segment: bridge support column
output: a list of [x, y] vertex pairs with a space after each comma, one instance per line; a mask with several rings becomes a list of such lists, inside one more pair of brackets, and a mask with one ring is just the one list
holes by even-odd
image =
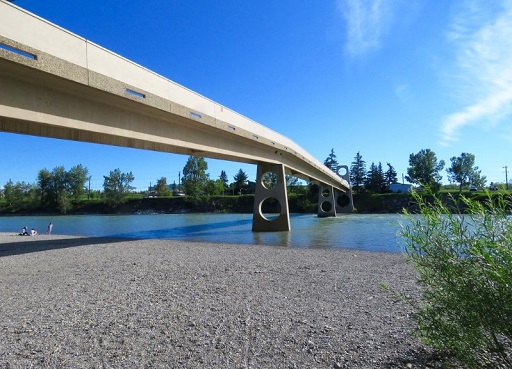
[[335, 197], [334, 193], [335, 191], [333, 187], [321, 183], [319, 186], [318, 210], [318, 217], [335, 217], [336, 215]]
[[[318, 210], [318, 217], [335, 217], [337, 213], [348, 213], [353, 212], [354, 208], [351, 188], [346, 192], [341, 191], [327, 185], [320, 183], [319, 187]], [[338, 166], [336, 171], [338, 175], [349, 183], [350, 183], [349, 171], [348, 166], [342, 165], [343, 166]], [[340, 174], [340, 170], [344, 170], [344, 173]]]
[[[259, 163], [257, 167], [257, 173], [253, 214], [253, 221], [252, 230], [256, 232], [265, 231], [290, 231], [290, 221], [287, 194], [285, 173], [285, 169], [284, 165], [279, 164]], [[264, 217], [262, 210], [262, 206], [266, 199], [274, 199], [278, 201], [280, 208], [279, 214], [275, 217]], [[277, 178], [277, 183], [273, 186], [265, 185], [264, 180], [265, 173], [273, 173]]]
[[[339, 213], [352, 213], [354, 210], [353, 198], [352, 191], [351, 187], [345, 192], [335, 190], [335, 197], [336, 211]], [[336, 170], [337, 175], [343, 179], [350, 185], [349, 167], [345, 165], [339, 165]]]

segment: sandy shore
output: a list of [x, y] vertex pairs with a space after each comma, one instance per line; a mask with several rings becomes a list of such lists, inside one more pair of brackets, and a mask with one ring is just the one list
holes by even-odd
[[295, 249], [259, 246], [189, 243], [165, 240], [123, 240], [39, 235], [32, 238], [0, 233], [0, 368], [369, 368], [424, 367], [427, 353], [412, 334], [411, 308], [402, 302], [396, 301], [380, 287], [381, 282], [393, 286], [397, 291], [417, 295], [412, 270], [401, 255], [339, 250]]

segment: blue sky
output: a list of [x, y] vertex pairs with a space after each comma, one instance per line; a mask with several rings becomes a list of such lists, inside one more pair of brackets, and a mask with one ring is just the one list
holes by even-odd
[[[445, 1], [407, 0], [238, 1], [131, 0], [126, 2], [90, 0], [86, 1], [17, 0], [15, 4], [125, 57], [246, 116], [290, 138], [322, 162], [333, 147], [340, 164], [350, 165], [358, 151], [367, 163], [392, 163], [400, 178], [407, 173], [409, 154], [429, 148], [449, 165], [451, 157], [467, 152], [476, 155], [476, 163], [490, 182], [505, 182], [505, 165], [512, 173], [512, 0], [458, 0]], [[92, 176], [91, 187], [101, 189], [104, 175], [117, 168], [133, 172], [137, 189], [142, 190], [161, 177], [167, 177], [168, 183], [176, 181], [188, 157], [178, 155], [10, 134], [0, 132], [0, 144], [3, 154], [0, 163], [0, 186], [9, 180], [35, 182], [39, 169], [63, 165], [68, 170], [77, 163], [86, 166]], [[256, 166], [208, 159], [210, 178], [216, 179], [224, 169], [231, 180], [241, 167], [254, 181]], [[447, 175], [443, 169], [443, 181], [447, 183]]]

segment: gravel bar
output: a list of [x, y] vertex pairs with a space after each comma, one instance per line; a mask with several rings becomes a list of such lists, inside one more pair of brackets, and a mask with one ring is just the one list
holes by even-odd
[[418, 291], [413, 270], [401, 254], [332, 249], [304, 249], [267, 246], [197, 243], [172, 240], [131, 240], [52, 235], [21, 236], [0, 232], [0, 368], [314, 368], [413, 368], [437, 366], [430, 354], [413, 335], [412, 307], [381, 288], [385, 283], [398, 292], [417, 297]]

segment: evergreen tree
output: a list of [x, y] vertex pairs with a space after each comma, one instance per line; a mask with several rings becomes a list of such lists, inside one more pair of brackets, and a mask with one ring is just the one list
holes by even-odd
[[236, 175], [234, 177], [234, 187], [235, 193], [240, 194], [244, 191], [247, 191], [247, 183], [248, 177], [246, 173], [241, 169], [240, 169]]
[[334, 149], [332, 148], [330, 153], [328, 157], [325, 159], [324, 164], [327, 167], [332, 171], [336, 173], [337, 173], [337, 168], [339, 164], [338, 163], [336, 155], [334, 152]]
[[222, 170], [220, 175], [219, 178], [221, 181], [225, 189], [226, 188], [228, 187], [228, 177], [225, 171], [223, 170]]
[[386, 186], [386, 187], [390, 187], [388, 186], [393, 183], [397, 183], [397, 173], [393, 166], [388, 162], [387, 164], [388, 168], [384, 175]]
[[353, 189], [357, 191], [362, 191], [366, 178], [366, 164], [359, 152], [358, 151], [352, 163], [351, 162], [350, 173], [350, 178]]
[[385, 187], [385, 180], [381, 162], [377, 166], [373, 161], [368, 172], [367, 171], [365, 186], [367, 190], [374, 192], [382, 192]]

